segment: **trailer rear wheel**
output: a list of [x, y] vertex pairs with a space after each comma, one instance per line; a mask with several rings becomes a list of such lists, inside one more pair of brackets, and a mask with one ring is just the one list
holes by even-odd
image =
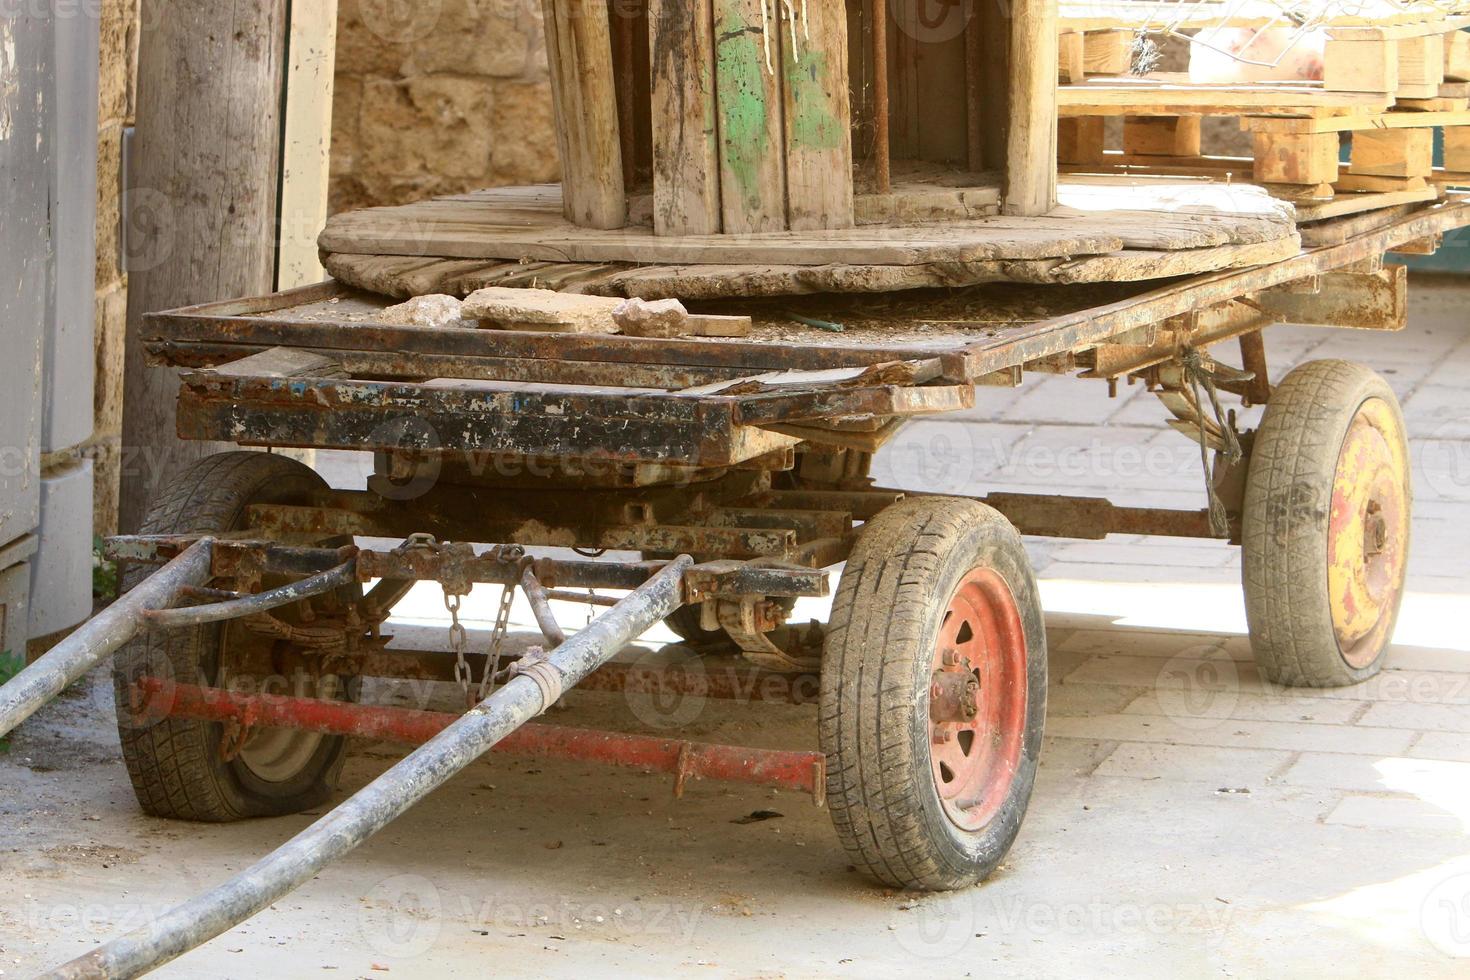
[[1364, 365], [1326, 359], [1309, 363], [1291, 372], [1273, 394], [1254, 443], [1247, 476], [1243, 516], [1243, 578], [1252, 646], [1260, 673], [1272, 682], [1299, 687], [1337, 687], [1361, 682], [1380, 671], [1402, 600], [1409, 544], [1412, 495], [1405, 428], [1397, 399], [1386, 381]]
[[[253, 675], [242, 679], [238, 664], [251, 644], [271, 643], [233, 622], [185, 629], [144, 633], [114, 655], [114, 684], [122, 753], [139, 802], [147, 813], [161, 817], [216, 822], [294, 813], [316, 806], [330, 798], [345, 756], [346, 738], [285, 729], [264, 729], [237, 733], [233, 743], [220, 723], [173, 718], [153, 719], [134, 713], [133, 684], [144, 676], [207, 686], [261, 680]], [[288, 457], [252, 452], [230, 452], [209, 457], [191, 466], [160, 494], [144, 520], [143, 534], [181, 534], [220, 532], [243, 528], [247, 506], [259, 503], [304, 503], [327, 484], [307, 466]], [[346, 686], [333, 675], [310, 678], [304, 690], [290, 684], [268, 692], [343, 699]], [[132, 569], [127, 576], [135, 582], [151, 569]], [[279, 609], [274, 615], [290, 620], [295, 613]], [[283, 584], [266, 579], [265, 587]]]
[[1032, 570], [1018, 533], [1001, 514], [975, 501], [917, 497], [891, 507], [866, 525], [840, 581], [825, 646], [820, 707], [820, 739], [827, 758], [827, 796], [837, 833], [857, 866], [890, 886], [929, 890], [953, 889], [982, 881], [999, 865], [1017, 835], [1033, 788], [1044, 723], [1047, 668], [1043, 616]]

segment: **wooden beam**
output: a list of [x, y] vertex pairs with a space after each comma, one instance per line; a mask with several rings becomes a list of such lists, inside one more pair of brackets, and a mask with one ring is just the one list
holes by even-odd
[[786, 171], [783, 151], [784, 131], [780, 85], [781, 39], [777, 21], [767, 0], [714, 0], [715, 73], [719, 139], [720, 182], [724, 231], [730, 235], [786, 230]]
[[290, 9], [287, 77], [285, 84], [285, 126], [281, 160], [280, 231], [276, 286], [278, 290], [320, 282], [328, 277], [320, 262], [317, 239], [327, 220], [338, 0], [322, 0], [316, 3], [295, 3]]
[[118, 527], [125, 532], [136, 531], [164, 485], [187, 466], [226, 447], [218, 443], [180, 441], [175, 434], [176, 371], [149, 369], [140, 336], [144, 314], [228, 296], [258, 295], [273, 285], [287, 23], [286, 0], [142, 0], [135, 141], [130, 178], [134, 191], [131, 225], [147, 231], [133, 236], [128, 258], [130, 279], [123, 421], [123, 479]]
[[564, 206], [567, 219], [580, 226], [604, 229], [617, 229], [626, 225], [627, 205], [607, 3], [596, 0], [543, 0], [548, 63], [556, 109], [558, 137], [563, 169]]
[[782, 33], [783, 121], [784, 125], [788, 228], [793, 231], [844, 229], [854, 226], [854, 203], [846, 6], [835, 2], [781, 7], [783, 22], [794, 14], [795, 23], [784, 22]]
[[1002, 212], [1009, 215], [1032, 216], [1044, 214], [1056, 207], [1057, 143], [1058, 7], [1055, 0], [1013, 0], [1010, 27], [1010, 112]]
[[889, 78], [889, 57], [887, 35], [888, 9], [886, 0], [873, 0], [873, 13], [871, 33], [874, 97], [874, 180], [876, 193], [883, 194], [891, 193], [891, 129]]
[[650, 0], [650, 41], [652, 52], [652, 101], [654, 118], [660, 121], [653, 129], [654, 229], [659, 236], [718, 234], [721, 230], [718, 134], [715, 101], [713, 9], [710, 0]]

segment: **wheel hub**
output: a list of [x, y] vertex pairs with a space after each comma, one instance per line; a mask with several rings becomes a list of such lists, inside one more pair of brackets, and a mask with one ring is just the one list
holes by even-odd
[[1386, 640], [1403, 585], [1409, 533], [1407, 463], [1398, 447], [1403, 445], [1398, 423], [1388, 405], [1375, 398], [1365, 403], [1352, 423], [1343, 444], [1335, 474], [1328, 533], [1328, 585], [1334, 634], [1341, 654], [1349, 665], [1360, 668], [1373, 661]]
[[989, 822], [1005, 800], [1021, 759], [1026, 721], [1027, 686], [1025, 633], [1015, 599], [1003, 578], [992, 569], [975, 569], [961, 582], [943, 614], [931, 666], [928, 709], [931, 767], [936, 789], [947, 816], [960, 828], [974, 832]]

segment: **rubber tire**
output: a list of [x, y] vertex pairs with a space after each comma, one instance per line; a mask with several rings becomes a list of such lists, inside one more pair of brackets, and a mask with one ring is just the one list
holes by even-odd
[[[1033, 789], [1044, 727], [1047, 686], [1046, 640], [1041, 605], [1031, 565], [1018, 532], [1000, 513], [973, 500], [932, 497], [902, 501], [866, 524], [841, 578], [826, 639], [820, 696], [819, 737], [826, 760], [827, 799], [835, 829], [854, 865], [888, 886], [937, 892], [969, 886], [987, 878], [1005, 857], [1017, 835]], [[928, 755], [928, 687], [937, 627], [959, 582], [974, 568], [984, 566], [1001, 573], [1015, 597], [1027, 642], [1027, 716], [1020, 764], [1005, 802], [987, 825], [974, 833], [960, 830], [945, 814], [935, 787]]]
[[[247, 818], [293, 814], [321, 805], [332, 796], [345, 758], [347, 738], [327, 735], [297, 775], [278, 783], [256, 777], [239, 759], [223, 761], [219, 751], [223, 727], [220, 723], [168, 718], [140, 728], [129, 720], [128, 688], [140, 677], [165, 673], [180, 683], [212, 685], [217, 675], [220, 638], [224, 627], [218, 624], [183, 630], [145, 632], [114, 654], [114, 687], [122, 755], [142, 810], [157, 817], [208, 822], [229, 822]], [[207, 457], [185, 470], [161, 493], [148, 512], [142, 534], [205, 533], [241, 528], [247, 507], [257, 502], [306, 503], [312, 493], [327, 486], [308, 466], [284, 456], [253, 452], [230, 452]], [[134, 567], [124, 578], [129, 588], [152, 569]]]
[[[1348, 686], [1367, 680], [1379, 672], [1394, 629], [1390, 623], [1382, 651], [1368, 667], [1353, 668], [1339, 651], [1331, 615], [1327, 574], [1328, 535], [1333, 485], [1343, 441], [1362, 404], [1375, 397], [1387, 403], [1405, 432], [1397, 397], [1384, 379], [1365, 365], [1339, 360], [1322, 360], [1307, 363], [1290, 372], [1273, 392], [1254, 442], [1247, 473], [1242, 520], [1242, 571], [1248, 625], [1257, 671], [1270, 682], [1291, 687], [1324, 688]], [[1405, 505], [1411, 509], [1413, 497], [1406, 472]], [[1398, 606], [1390, 613], [1396, 623]]]

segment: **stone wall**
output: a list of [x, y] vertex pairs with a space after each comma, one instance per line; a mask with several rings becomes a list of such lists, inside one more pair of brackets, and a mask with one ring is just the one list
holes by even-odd
[[121, 253], [122, 144], [124, 129], [132, 124], [136, 77], [138, 0], [102, 0], [100, 7], [100, 51], [99, 80], [95, 347], [94, 432], [86, 451], [94, 460], [94, 532], [105, 535], [116, 532], [120, 468], [123, 358], [127, 305], [127, 277]]
[[559, 181], [560, 177], [539, 0], [339, 0], [330, 204], [332, 212], [405, 202], [487, 186]]

